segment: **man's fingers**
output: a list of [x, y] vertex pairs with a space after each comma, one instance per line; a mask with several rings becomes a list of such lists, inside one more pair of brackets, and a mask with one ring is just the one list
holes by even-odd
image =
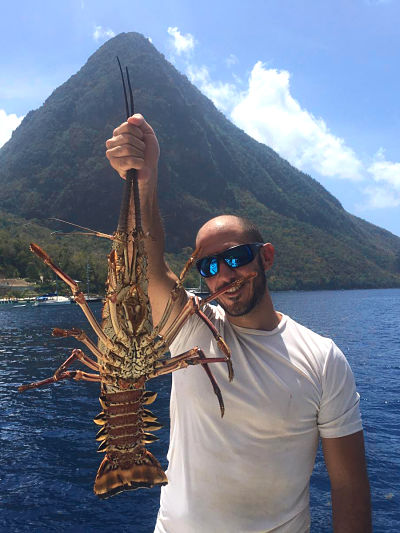
[[125, 122], [113, 130], [113, 136], [115, 137], [122, 134], [129, 134], [139, 139], [143, 139], [143, 133], [141, 128], [134, 124], [128, 123], [129, 122]]
[[132, 146], [133, 145], [124, 144], [126, 145], [118, 145], [114, 147], [107, 150], [106, 153], [106, 157], [110, 160], [115, 157], [117, 158], [124, 157], [134, 157], [142, 159], [144, 158], [144, 151]]
[[154, 131], [150, 125], [149, 125], [141, 114], [136, 114], [128, 118], [128, 124], [134, 126], [138, 127], [143, 133], [144, 134], [153, 134], [154, 136]]
[[142, 140], [145, 134], [154, 134], [154, 131], [141, 114], [136, 114], [128, 118], [127, 122], [124, 122], [113, 131], [113, 135], [114, 137], [124, 133], [129, 133]]
[[125, 177], [127, 171], [131, 169], [139, 170], [143, 167], [144, 163], [144, 159], [137, 157], [129, 156], [124, 157], [116, 157], [110, 158], [110, 163], [113, 168], [119, 173], [121, 177]]
[[122, 133], [115, 136], [115, 135], [110, 139], [106, 140], [106, 148], [110, 149], [118, 146], [129, 145], [135, 148], [144, 152], [145, 148], [145, 144], [143, 141], [129, 133]]

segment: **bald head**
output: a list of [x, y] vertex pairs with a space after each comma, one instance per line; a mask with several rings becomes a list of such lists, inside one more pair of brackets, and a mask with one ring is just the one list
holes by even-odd
[[228, 241], [233, 240], [239, 243], [264, 242], [264, 240], [256, 225], [247, 219], [234, 215], [221, 215], [206, 222], [199, 230], [196, 239], [196, 247], [201, 246], [204, 241], [214, 238], [217, 239], [224, 239]]

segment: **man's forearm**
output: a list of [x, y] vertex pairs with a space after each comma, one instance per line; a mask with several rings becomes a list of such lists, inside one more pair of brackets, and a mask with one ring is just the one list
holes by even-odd
[[355, 486], [338, 489], [332, 489], [332, 501], [333, 523], [334, 533], [372, 533], [371, 508], [369, 484], [367, 479], [363, 484], [357, 487]]
[[[148, 276], [149, 284], [148, 290], [151, 304], [154, 323], [157, 324], [163, 315], [167, 302], [170, 297], [172, 288], [175, 286], [176, 278], [175, 274], [171, 271], [165, 261], [164, 255], [165, 247], [165, 235], [158, 203], [156, 169], [152, 178], [141, 184], [140, 195], [141, 201], [142, 225], [145, 232], [148, 235], [145, 242], [146, 251], [148, 258], [148, 268], [147, 272]], [[173, 307], [170, 312], [170, 317], [166, 323], [167, 327], [177, 315], [187, 299], [183, 291], [182, 295], [174, 301]]]
[[158, 204], [156, 170], [154, 170], [155, 177], [143, 184], [140, 184], [140, 199], [143, 230], [149, 235], [146, 245], [146, 249], [150, 260], [150, 264], [157, 270], [164, 256], [165, 242], [165, 236]]

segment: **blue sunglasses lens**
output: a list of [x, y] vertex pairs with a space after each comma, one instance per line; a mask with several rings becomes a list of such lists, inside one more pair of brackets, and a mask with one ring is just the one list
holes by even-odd
[[206, 257], [198, 262], [198, 267], [200, 274], [204, 277], [209, 277], [213, 276], [218, 273], [218, 259], [215, 257]]
[[209, 266], [209, 272], [211, 276], [217, 274], [218, 270], [218, 260], [215, 258], [213, 258], [210, 263]]
[[233, 268], [237, 268], [245, 265], [249, 263], [253, 260], [254, 256], [250, 246], [243, 245], [231, 250], [227, 251], [223, 256], [224, 261], [227, 263], [229, 267]]

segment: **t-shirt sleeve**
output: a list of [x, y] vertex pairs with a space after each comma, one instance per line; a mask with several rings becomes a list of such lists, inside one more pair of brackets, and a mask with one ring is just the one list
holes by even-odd
[[322, 438], [336, 438], [352, 434], [362, 430], [362, 425], [359, 404], [360, 398], [356, 390], [354, 377], [350, 366], [345, 357], [338, 347], [333, 342], [324, 366], [322, 376], [322, 395], [318, 417], [318, 428]]

